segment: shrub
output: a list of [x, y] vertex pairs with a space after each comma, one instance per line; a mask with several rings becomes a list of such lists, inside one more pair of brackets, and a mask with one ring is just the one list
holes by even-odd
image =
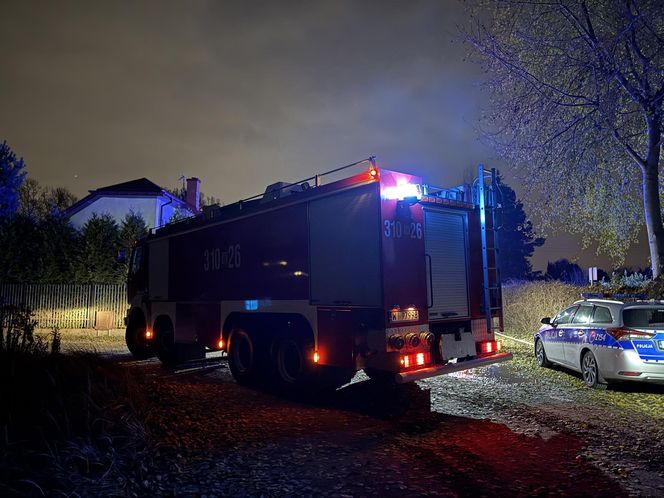
[[48, 349], [48, 345], [42, 338], [34, 336], [34, 330], [37, 324], [33, 317], [32, 312], [29, 308], [13, 306], [14, 305], [0, 305], [0, 351], [19, 353], [26, 353], [42, 355], [46, 353]]
[[579, 287], [555, 281], [542, 282], [517, 282], [504, 285], [503, 290], [504, 323], [506, 334], [529, 341], [534, 333], [540, 325], [541, 318], [554, 316], [557, 312], [580, 298], [580, 293], [584, 290]]
[[637, 272], [629, 273], [625, 270], [624, 272], [613, 272], [609, 281], [603, 280], [593, 285], [589, 290], [595, 292], [610, 294], [628, 294], [643, 295], [648, 298], [659, 299], [664, 298], [664, 277], [659, 277], [653, 280], [647, 273]]
[[612, 272], [610, 281], [600, 280], [600, 285], [614, 292], [618, 292], [633, 289], [638, 289], [642, 290], [648, 287], [653, 281], [646, 275], [642, 273], [636, 272], [629, 274], [626, 269], [623, 273], [617, 272]]

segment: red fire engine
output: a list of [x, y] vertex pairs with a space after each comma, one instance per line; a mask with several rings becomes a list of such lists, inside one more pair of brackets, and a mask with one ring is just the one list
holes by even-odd
[[[165, 365], [204, 356], [206, 350], [226, 350], [231, 371], [237, 383], [259, 385], [270, 383], [286, 391], [315, 386], [338, 386], [350, 380], [356, 371], [363, 369], [369, 377], [401, 383], [511, 359], [494, 337], [494, 330], [502, 327], [502, 307], [494, 216], [495, 171], [480, 169], [476, 185], [447, 190], [424, 185], [419, 177], [378, 168], [373, 157], [294, 184], [279, 183], [268, 186], [264, 194], [223, 207], [213, 206], [198, 216], [157, 230], [137, 244], [131, 257], [128, 281], [127, 346], [136, 357], [156, 355]], [[323, 185], [324, 176], [364, 165], [360, 174]]]

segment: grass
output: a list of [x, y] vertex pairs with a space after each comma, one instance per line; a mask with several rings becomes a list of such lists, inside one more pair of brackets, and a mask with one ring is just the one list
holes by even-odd
[[[113, 330], [109, 332], [105, 331], [81, 330], [65, 330], [60, 332], [61, 348], [62, 352], [127, 352], [124, 336], [124, 331]], [[35, 335], [45, 340], [51, 336], [51, 332], [42, 330], [35, 332]]]
[[137, 416], [141, 399], [126, 372], [116, 365], [89, 353], [39, 355], [2, 351], [0, 355], [0, 423], [2, 430], [0, 453], [3, 463], [0, 472], [0, 494], [21, 495], [36, 492], [72, 494], [123, 494], [122, 489], [127, 485], [124, 475], [133, 467], [144, 444], [144, 432]]
[[5, 339], [0, 346], [0, 496], [81, 495], [127, 495], [132, 482], [130, 476], [137, 476], [146, 460], [145, 432], [139, 416], [143, 405], [142, 396], [127, 372], [120, 366], [89, 352], [59, 353], [58, 341], [63, 350], [82, 343], [64, 334], [34, 334], [34, 325], [29, 310], [11, 311], [19, 319], [0, 321], [0, 331]]

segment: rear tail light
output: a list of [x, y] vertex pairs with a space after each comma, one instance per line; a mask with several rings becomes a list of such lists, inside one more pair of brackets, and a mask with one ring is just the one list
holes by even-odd
[[653, 332], [649, 332], [636, 330], [624, 327], [618, 328], [610, 328], [606, 329], [608, 334], [616, 340], [619, 341], [626, 341], [644, 339], [651, 339], [656, 334]]
[[217, 344], [218, 349], [222, 350], [224, 347], [224, 343], [223, 339], [219, 339], [218, 343]]
[[313, 355], [313, 361], [314, 363], [318, 363], [319, 361], [319, 355], [318, 351], [315, 351]]
[[489, 354], [498, 352], [502, 350], [502, 341], [486, 341], [478, 343], [477, 347], [480, 354]]
[[144, 335], [146, 340], [151, 340], [153, 337], [153, 333], [150, 329], [146, 329], [145, 333]]
[[400, 362], [402, 369], [422, 367], [430, 363], [431, 361], [431, 357], [430, 353], [426, 352], [421, 352], [402, 356]]

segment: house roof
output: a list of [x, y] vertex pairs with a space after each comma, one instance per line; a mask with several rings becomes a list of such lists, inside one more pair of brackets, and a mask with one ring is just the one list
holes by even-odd
[[161, 194], [164, 189], [146, 178], [138, 179], [92, 190], [89, 193], [101, 193], [105, 194], [112, 193], [120, 193], [125, 194], [132, 193], [151, 194], [149, 193], [157, 194]]
[[173, 202], [180, 205], [185, 208], [190, 209], [188, 204], [183, 200], [173, 195], [161, 187], [146, 178], [138, 179], [90, 190], [88, 195], [76, 202], [65, 211], [65, 216], [70, 217], [99, 198], [106, 197], [153, 197], [166, 196]]

